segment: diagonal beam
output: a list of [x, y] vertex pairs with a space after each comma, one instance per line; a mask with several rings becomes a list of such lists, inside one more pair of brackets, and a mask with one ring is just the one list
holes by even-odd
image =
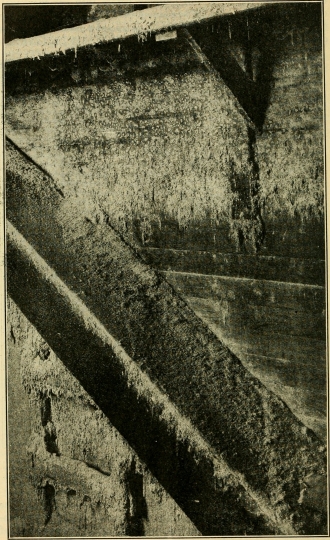
[[200, 47], [198, 36], [195, 36], [193, 30], [191, 30], [192, 34], [186, 29], [182, 29], [180, 32], [193, 49], [200, 60], [207, 70], [221, 77], [234, 95], [248, 117], [258, 129], [262, 127], [262, 115], [259, 104], [259, 94], [257, 86], [253, 80], [248, 77], [231, 53], [227, 44], [223, 37], [217, 35], [218, 40], [216, 44], [202, 44]]
[[[8, 141], [6, 151], [7, 215], [11, 222], [7, 229], [8, 291], [23, 312], [154, 474], [204, 535], [283, 534], [323, 534], [326, 528], [326, 511], [316, 496], [302, 497], [301, 488], [312, 475], [317, 490], [326, 489], [326, 452], [315, 435], [298, 421], [283, 402], [246, 371], [240, 362], [193, 313], [162, 278], [143, 263], [131, 248], [106, 224], [92, 224], [81, 212], [81, 201], [65, 198], [52, 179]], [[303, 504], [303, 500], [317, 500], [316, 509]]]
[[132, 36], [147, 35], [164, 30], [173, 29], [210, 20], [214, 18], [254, 9], [268, 4], [256, 2], [208, 2], [189, 4], [166, 4], [141, 11], [137, 11], [113, 18], [100, 20], [73, 28], [65, 29], [44, 35], [23, 39], [14, 40], [5, 45], [5, 63], [19, 60], [39, 58], [45, 55], [55, 55], [87, 46], [124, 39]]
[[[203, 534], [232, 534], [242, 532], [251, 518], [243, 505], [237, 505], [236, 499], [247, 498], [253, 506], [254, 500], [221, 456], [215, 454], [214, 450], [193, 426], [187, 417], [183, 416], [167, 397], [138, 366], [76, 294], [67, 286], [9, 221], [7, 223], [8, 269], [9, 277], [8, 286], [10, 295], [58, 356], [100, 405], [114, 426], [118, 429], [195, 524]], [[267, 519], [263, 526], [265, 533], [271, 533], [272, 528]], [[233, 528], [228, 523], [228, 511], [236, 521]], [[225, 486], [226, 493], [215, 487], [217, 483]], [[231, 504], [236, 506], [235, 513], [229, 510]], [[283, 524], [284, 530], [290, 533], [290, 529]]]
[[179, 31], [192, 48], [206, 69], [222, 79], [227, 85], [236, 98], [243, 110], [256, 127], [260, 127], [258, 100], [258, 94], [256, 84], [245, 73], [224, 43], [219, 43], [218, 47], [201, 47], [186, 28]]

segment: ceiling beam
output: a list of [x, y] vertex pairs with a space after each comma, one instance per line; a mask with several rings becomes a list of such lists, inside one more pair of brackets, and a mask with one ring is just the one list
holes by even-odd
[[267, 5], [266, 3], [252, 2], [240, 2], [236, 3], [226, 2], [203, 2], [190, 4], [174, 4], [170, 3], [140, 11], [137, 11], [109, 19], [101, 19], [94, 22], [30, 38], [14, 40], [5, 45], [5, 63], [19, 60], [39, 58], [45, 55], [55, 55], [83, 47], [124, 39], [135, 36], [143, 36], [152, 34], [160, 31], [178, 28], [207, 21], [217, 17], [234, 14]]

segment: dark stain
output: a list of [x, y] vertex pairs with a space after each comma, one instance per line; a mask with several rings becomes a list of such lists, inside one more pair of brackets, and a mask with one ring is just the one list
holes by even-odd
[[144, 525], [144, 520], [148, 519], [148, 512], [146, 500], [144, 494], [144, 479], [143, 474], [137, 471], [134, 458], [130, 467], [126, 472], [126, 482], [128, 494], [127, 528], [126, 533], [129, 536], [145, 536]]

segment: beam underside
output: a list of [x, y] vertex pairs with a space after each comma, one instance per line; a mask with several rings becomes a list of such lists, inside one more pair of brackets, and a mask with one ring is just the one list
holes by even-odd
[[130, 13], [109, 19], [102, 19], [73, 28], [62, 30], [39, 36], [11, 41], [5, 47], [5, 63], [19, 60], [39, 58], [45, 55], [55, 55], [82, 47], [91, 46], [107, 42], [121, 40], [135, 36], [146, 36], [154, 33], [208, 21], [217, 17], [234, 14], [261, 7], [268, 4], [255, 2], [249, 3], [227, 3], [218, 2], [214, 3], [202, 3], [174, 5], [168, 4]]

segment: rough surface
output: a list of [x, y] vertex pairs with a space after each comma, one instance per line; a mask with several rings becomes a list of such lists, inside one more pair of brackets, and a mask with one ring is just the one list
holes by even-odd
[[[87, 204], [93, 204], [108, 216], [111, 222], [130, 242], [148, 245], [160, 235], [165, 225], [172, 222], [183, 237], [186, 229], [207, 226], [211, 228], [222, 222], [231, 220], [232, 204], [235, 196], [231, 188], [231, 174], [242, 175], [248, 168], [248, 146], [246, 125], [231, 94], [224, 84], [213, 76], [207, 77], [197, 62], [196, 68], [185, 73], [163, 73], [151, 78], [139, 75], [132, 81], [114, 81], [110, 70], [106, 84], [79, 85], [62, 91], [12, 97], [7, 99], [7, 133], [13, 140], [58, 180], [64, 193], [76, 193]], [[196, 65], [196, 58], [188, 46], [183, 43], [175, 46], [175, 67], [170, 47], [166, 56], [161, 58], [161, 64], [184, 71], [192, 63]], [[215, 237], [217, 244], [228, 243], [227, 238]], [[76, 76], [83, 79], [84, 73], [78, 69]], [[157, 65], [158, 59], [150, 58], [149, 63]], [[114, 60], [121, 61], [121, 55], [117, 53]]]
[[217, 17], [257, 8], [262, 4], [257, 2], [225, 3], [221, 4], [214, 2], [205, 4], [197, 2], [193, 4], [179, 5], [163, 4], [147, 11], [124, 14], [120, 19], [104, 19], [71, 29], [67, 29], [45, 35], [25, 39], [23, 42], [17, 39], [6, 46], [5, 55], [6, 63], [26, 58], [34, 59], [44, 55], [56, 55], [74, 49], [112, 41], [119, 40], [138, 35], [142, 39], [155, 32], [201, 22]]
[[[7, 132], [14, 141], [56, 177], [63, 191], [72, 190], [95, 204], [130, 243], [147, 246], [182, 248], [226, 253], [236, 251], [254, 253], [257, 244], [260, 254], [324, 260], [324, 208], [323, 139], [322, 41], [320, 5], [308, 3], [290, 6], [269, 6], [264, 11], [253, 10], [248, 17], [251, 55], [251, 75], [264, 94], [265, 119], [260, 134], [250, 129], [235, 98], [223, 81], [207, 70], [184, 36], [164, 43], [130, 41], [94, 48], [64, 57], [10, 64], [6, 69], [6, 108]], [[215, 49], [221, 46], [221, 39], [231, 34], [228, 47], [240, 66], [245, 69], [245, 14], [227, 21], [198, 26], [200, 35]], [[259, 215], [251, 220], [251, 211]]]
[[[12, 138], [53, 175], [58, 193], [68, 199], [55, 217], [56, 226], [49, 237], [47, 231], [49, 212], [41, 203], [47, 196], [58, 210], [58, 200], [39, 181], [34, 184], [36, 226], [29, 228], [30, 239], [38, 245], [51, 239], [48, 252], [51, 261], [59, 239], [70, 246], [72, 233], [75, 238], [70, 257], [64, 247], [61, 274], [66, 277], [65, 265], [71, 265], [78, 252], [83, 262], [84, 235], [90, 236], [86, 243], [91, 255], [96, 237], [98, 257], [87, 264], [85, 281], [79, 284], [74, 275], [72, 283], [85, 302], [101, 293], [104, 280], [108, 282], [108, 293], [114, 295], [114, 313], [124, 314], [116, 325], [106, 316], [106, 320], [132, 356], [179, 401], [195, 393], [194, 403], [187, 413], [205, 433], [214, 433], [215, 419], [204, 415], [197, 402], [206, 398], [209, 382], [219, 367], [212, 365], [209, 376], [201, 374], [206, 386], [201, 389], [195, 366], [202, 364], [209, 369], [205, 356], [186, 332], [183, 320], [176, 314], [174, 335], [181, 342], [183, 336], [191, 359], [176, 382], [177, 366], [171, 362], [176, 353], [175, 339], [165, 364], [170, 367], [168, 375], [159, 358], [167, 351], [167, 333], [158, 348], [150, 345], [155, 338], [155, 319], [161, 312], [160, 323], [167, 326], [167, 299], [161, 310], [154, 308], [159, 299], [158, 292], [145, 294], [149, 284], [155, 292], [161, 283], [149, 279], [140, 286], [140, 274], [112, 270], [119, 260], [107, 263], [111, 249], [117, 249], [118, 243], [101, 244], [108, 221], [133, 245], [178, 247], [224, 251], [251, 248], [235, 243], [235, 225], [242, 229], [238, 211], [245, 212], [246, 185], [251, 171], [251, 134], [232, 96], [221, 82], [203, 71], [198, 59], [182, 39], [165, 45], [155, 54], [148, 40], [106, 48], [98, 47], [88, 52], [30, 62], [7, 69], [7, 121]], [[255, 27], [269, 64], [258, 63], [259, 50], [252, 51], [254, 76], [261, 86], [267, 78], [270, 90], [263, 132], [252, 142], [259, 178], [257, 200], [266, 229], [265, 241], [261, 248], [263, 254], [324, 259], [321, 49], [320, 17], [315, 15], [316, 8], [304, 4], [281, 11], [281, 6], [269, 8], [276, 11], [278, 24], [263, 19], [261, 37], [249, 16], [249, 35], [253, 41]], [[321, 477], [291, 445], [291, 431], [279, 413], [278, 430], [274, 410], [263, 393], [260, 399], [248, 390], [252, 384], [229, 366], [222, 362], [221, 373], [225, 382], [214, 394], [214, 402], [226, 404], [218, 417], [226, 426], [226, 435], [219, 446], [226, 456], [234, 444], [244, 442], [238, 456], [230, 455], [231, 464], [238, 468], [247, 466], [249, 482], [268, 493], [272, 502], [282, 500], [283, 515], [290, 515], [299, 530], [299, 511], [322, 497], [308, 494]], [[256, 358], [256, 351], [263, 347], [261, 331], [254, 344], [254, 358], [249, 357], [249, 367], [276, 391], [279, 387], [276, 379], [283, 366], [272, 375], [274, 356]], [[75, 207], [99, 228], [99, 235], [93, 236], [93, 226], [75, 224], [70, 213]], [[298, 367], [305, 348], [307, 336], [303, 336], [295, 350], [287, 338], [283, 342], [293, 351], [294, 363]], [[232, 49], [243, 68], [242, 45], [235, 40], [235, 28], [226, 26], [232, 39]], [[289, 364], [279, 391], [298, 377]], [[226, 297], [215, 315], [230, 321]], [[245, 392], [248, 408], [264, 411], [253, 421], [245, 410]], [[99, 278], [96, 288], [87, 278], [90, 269], [96, 269]], [[15, 211], [23, 214], [21, 224], [26, 218], [24, 203], [17, 197]], [[288, 322], [304, 333], [307, 324], [299, 325], [299, 317]], [[309, 527], [322, 520], [317, 511], [307, 510], [313, 514]], [[145, 356], [156, 354], [155, 365], [146, 367]], [[227, 404], [232, 401], [242, 413], [235, 417]], [[269, 472], [264, 486], [260, 486], [261, 470]], [[303, 437], [310, 444], [314, 437], [307, 431]], [[249, 239], [250, 224], [246, 222], [245, 237]], [[264, 312], [257, 307], [253, 313], [260, 318]], [[274, 457], [273, 446], [280, 450], [278, 458]], [[297, 258], [298, 273], [305, 273]], [[236, 384], [243, 389], [241, 395], [234, 390]], [[220, 323], [213, 328], [221, 336]], [[123, 279], [122, 289], [113, 284]], [[13, 166], [12, 173], [19, 176], [20, 171]], [[323, 334], [323, 326], [316, 326], [316, 331]], [[299, 435], [292, 439], [304, 445]], [[318, 354], [318, 344], [311, 354]], [[21, 190], [19, 180], [14, 188]], [[302, 483], [296, 480], [306, 474]], [[313, 282], [313, 268], [309, 279]], [[179, 357], [183, 350], [177, 347]]]
[[[293, 529], [286, 519], [279, 521], [265, 497], [252, 490], [242, 475], [230, 469], [223, 456], [218, 454], [192, 424], [168, 398], [132, 360], [117, 341], [109, 334], [101, 323], [45, 262], [14, 228], [8, 223], [8, 266], [10, 270], [10, 292], [19, 304], [71, 371], [75, 374], [112, 422], [131, 444], [170, 493], [204, 534], [266, 533], [278, 528], [287, 532]], [[52, 449], [51, 431], [46, 437]], [[97, 366], [95, 370], [90, 368], [96, 360]], [[49, 410], [49, 402], [44, 411]]]
[[195, 273], [175, 272], [168, 271], [163, 274], [179, 294], [184, 297], [195, 312], [240, 359], [244, 365], [270, 389], [280, 396], [303, 423], [314, 431], [326, 442], [327, 437], [326, 338], [325, 303], [325, 292], [323, 287], [261, 280], [253, 280]]
[[[12, 418], [20, 412], [23, 403], [27, 403], [23, 411], [25, 423], [19, 422], [20, 434], [10, 431], [9, 438], [11, 450], [11, 536], [65, 536], [162, 535], [168, 536], [195, 535], [199, 533], [182, 511], [160, 485], [74, 377], [66, 369], [47, 344], [19, 310], [12, 300], [8, 299], [9, 353], [8, 357], [10, 381], [15, 392], [10, 392], [9, 413]], [[10, 422], [11, 429], [15, 430], [15, 422]]]
[[[323, 220], [324, 208], [323, 101], [322, 72], [322, 47], [320, 14], [320, 7], [305, 15], [302, 22], [298, 13], [296, 20], [281, 26], [269, 29], [269, 41], [264, 44], [274, 62], [272, 77], [272, 89], [267, 110], [262, 134], [257, 141], [257, 158], [260, 170], [260, 189], [264, 207], [265, 220], [269, 221], [269, 243], [272, 235], [280, 233], [281, 226], [275, 222], [286, 219], [286, 225], [282, 225], [282, 235], [288, 235], [289, 228], [295, 221], [299, 224], [298, 233], [288, 246], [283, 237], [283, 246], [291, 255], [301, 249], [307, 249], [310, 256], [316, 257], [324, 251], [324, 243], [322, 229], [316, 234], [320, 226], [324, 229]], [[312, 229], [314, 223], [314, 238]]]
[[[8, 144], [7, 153], [7, 202], [8, 216], [63, 279], [81, 298], [117, 340], [143, 372], [166, 393], [183, 415], [187, 417], [219, 455], [223, 456], [233, 469], [242, 475], [252, 492], [259, 493], [268, 500], [278, 520], [300, 533], [322, 522], [320, 513], [304, 509], [298, 502], [300, 494], [300, 481], [309, 474], [325, 474], [324, 464], [325, 450], [316, 437], [293, 416], [282, 401], [269, 392], [243, 368], [241, 364], [194, 315], [176, 295], [169, 285], [141, 262], [110, 227], [104, 224], [95, 225], [85, 220], [79, 209], [74, 210], [74, 201], [66, 199], [52, 186], [52, 180], [48, 178]], [[86, 384], [93, 384], [90, 375], [80, 369], [72, 357], [70, 368], [81, 374]], [[106, 405], [106, 388], [99, 387], [100, 394], [92, 398]], [[102, 370], [92, 378], [103, 377]], [[122, 417], [121, 430], [126, 428]], [[14, 211], [18, 204], [21, 213]], [[24, 298], [26, 306], [30, 300]]]

